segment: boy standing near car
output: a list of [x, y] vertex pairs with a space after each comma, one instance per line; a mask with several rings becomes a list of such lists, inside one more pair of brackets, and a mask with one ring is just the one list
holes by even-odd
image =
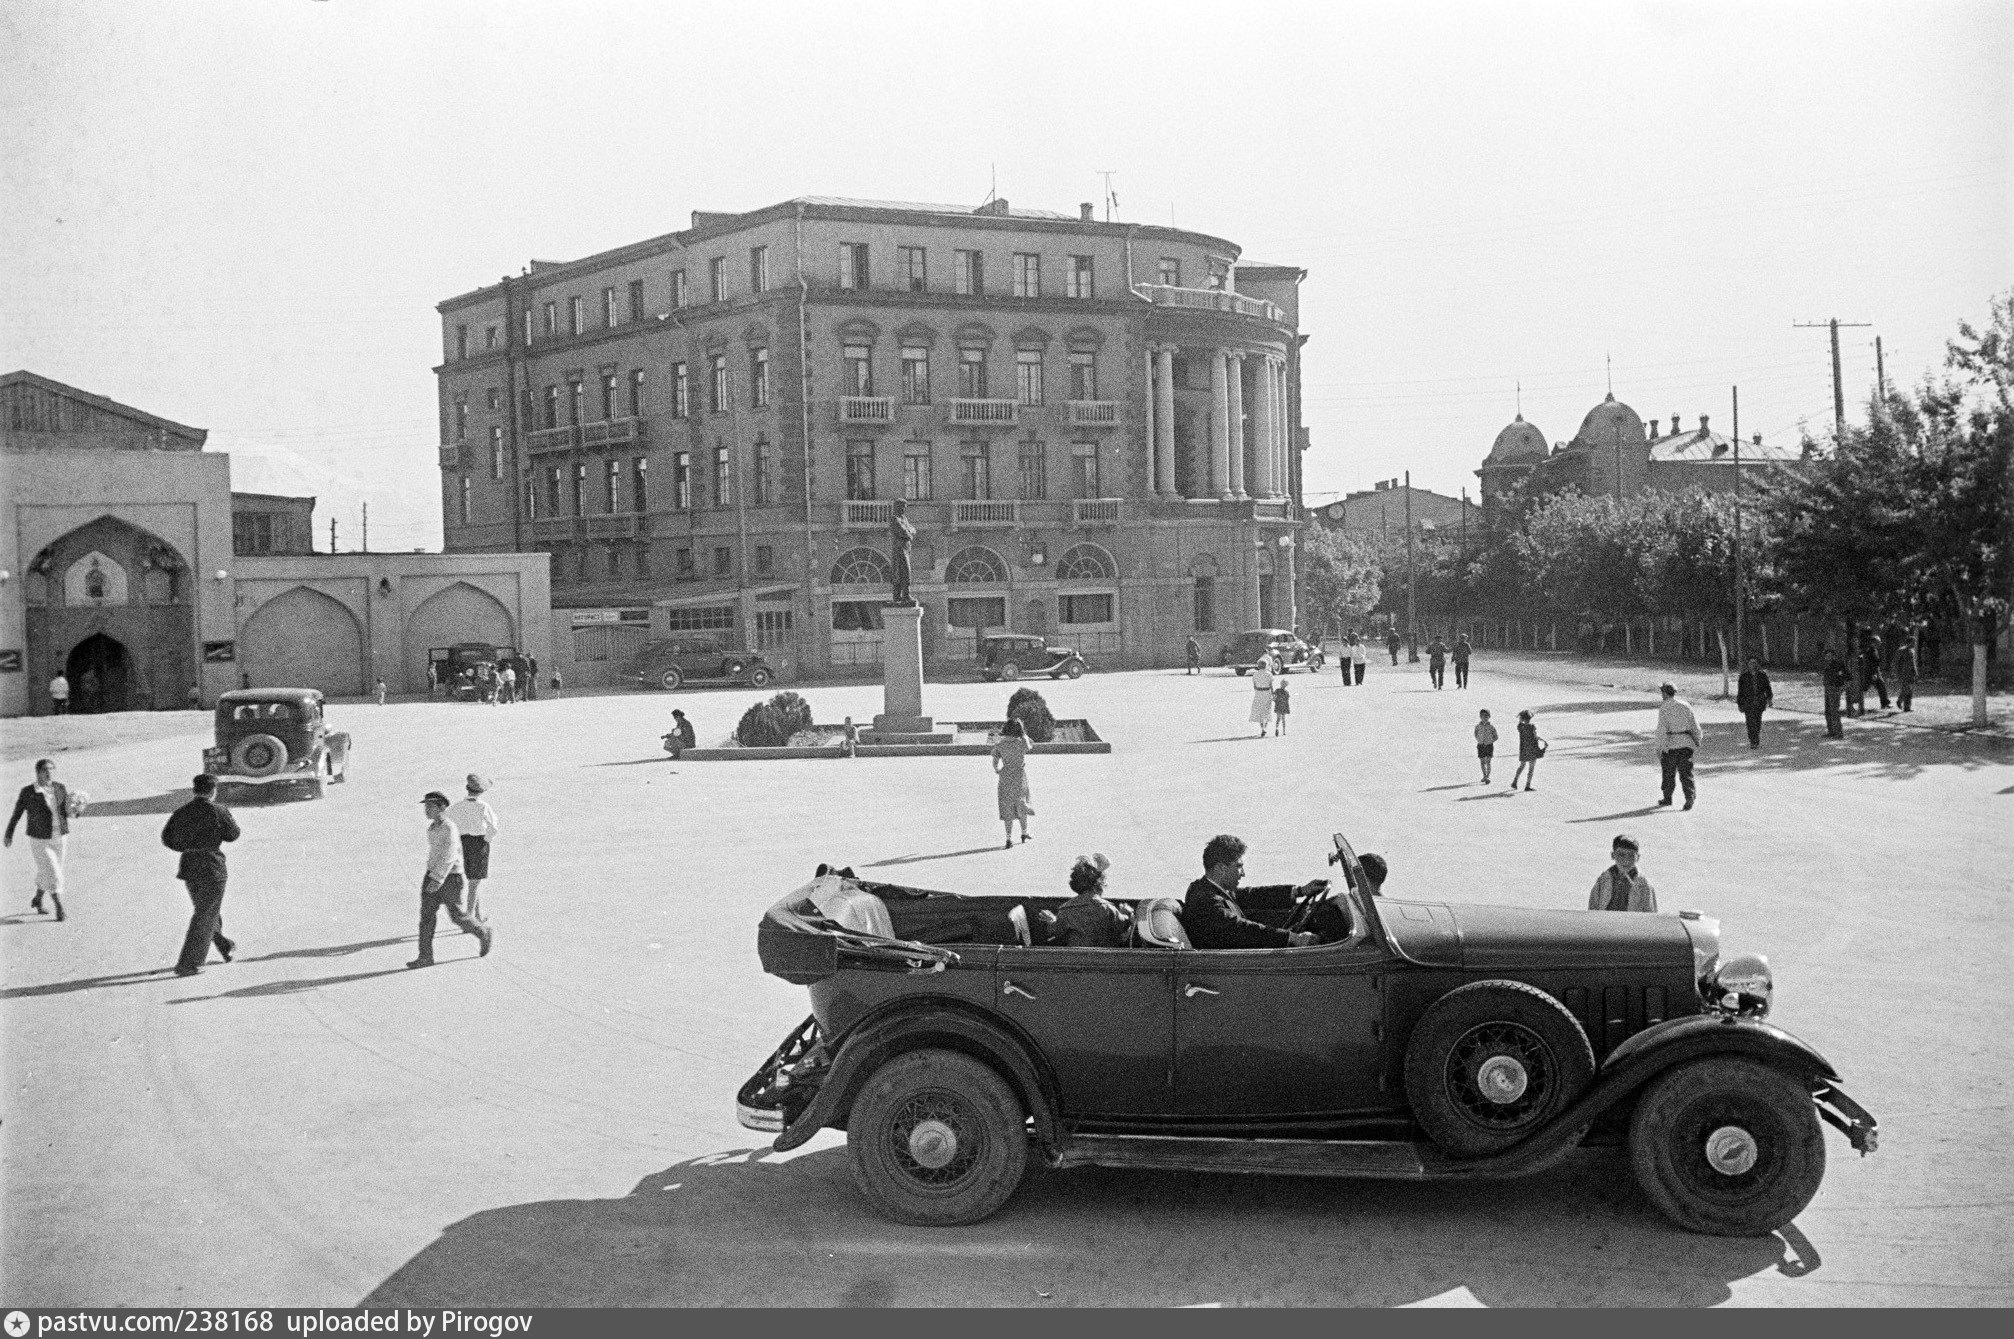
[[1656, 913], [1657, 909], [1655, 893], [1648, 879], [1638, 872], [1639, 845], [1633, 837], [1622, 833], [1612, 843], [1612, 864], [1599, 875], [1590, 892], [1588, 910], [1600, 910]]
[[434, 966], [433, 943], [438, 912], [444, 907], [452, 921], [466, 933], [480, 937], [480, 956], [487, 956], [493, 944], [493, 932], [488, 925], [466, 914], [462, 900], [465, 881], [459, 831], [446, 817], [450, 804], [445, 795], [435, 790], [424, 795], [422, 805], [429, 823], [428, 834], [429, 855], [422, 883], [417, 957], [406, 964], [409, 969]]

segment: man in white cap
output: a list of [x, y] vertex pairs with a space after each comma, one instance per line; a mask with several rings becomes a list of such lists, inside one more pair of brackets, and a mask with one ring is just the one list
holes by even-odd
[[472, 919], [485, 920], [479, 905], [479, 890], [488, 873], [491, 844], [498, 831], [498, 822], [493, 808], [483, 797], [489, 787], [487, 780], [479, 774], [471, 773], [466, 776], [466, 797], [447, 808], [446, 818], [457, 829], [462, 856], [462, 867], [467, 889], [467, 912]]

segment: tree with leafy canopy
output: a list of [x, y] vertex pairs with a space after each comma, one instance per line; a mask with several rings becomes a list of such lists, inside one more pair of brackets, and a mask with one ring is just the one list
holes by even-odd
[[1299, 549], [1299, 597], [1306, 607], [1321, 614], [1317, 636], [1331, 618], [1345, 624], [1352, 619], [1364, 617], [1377, 607], [1381, 588], [1379, 556], [1370, 542], [1334, 530], [1317, 530], [1307, 535]]

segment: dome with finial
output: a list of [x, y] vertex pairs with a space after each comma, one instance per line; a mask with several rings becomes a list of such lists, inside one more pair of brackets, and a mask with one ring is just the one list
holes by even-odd
[[1509, 465], [1534, 463], [1545, 460], [1547, 454], [1547, 444], [1545, 436], [1536, 426], [1524, 420], [1520, 414], [1498, 434], [1485, 464], [1491, 465]]
[[1588, 445], [1612, 446], [1618, 439], [1624, 443], [1641, 443], [1647, 440], [1644, 422], [1629, 405], [1616, 400], [1611, 391], [1602, 402], [1591, 409], [1585, 417], [1575, 438], [1576, 442]]

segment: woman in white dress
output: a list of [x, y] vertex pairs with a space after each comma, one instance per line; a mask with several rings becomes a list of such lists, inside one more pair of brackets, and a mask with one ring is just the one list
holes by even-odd
[[1252, 675], [1252, 702], [1249, 720], [1259, 725], [1259, 737], [1266, 737], [1273, 718], [1273, 689], [1276, 670], [1270, 656], [1263, 656], [1255, 666]]

